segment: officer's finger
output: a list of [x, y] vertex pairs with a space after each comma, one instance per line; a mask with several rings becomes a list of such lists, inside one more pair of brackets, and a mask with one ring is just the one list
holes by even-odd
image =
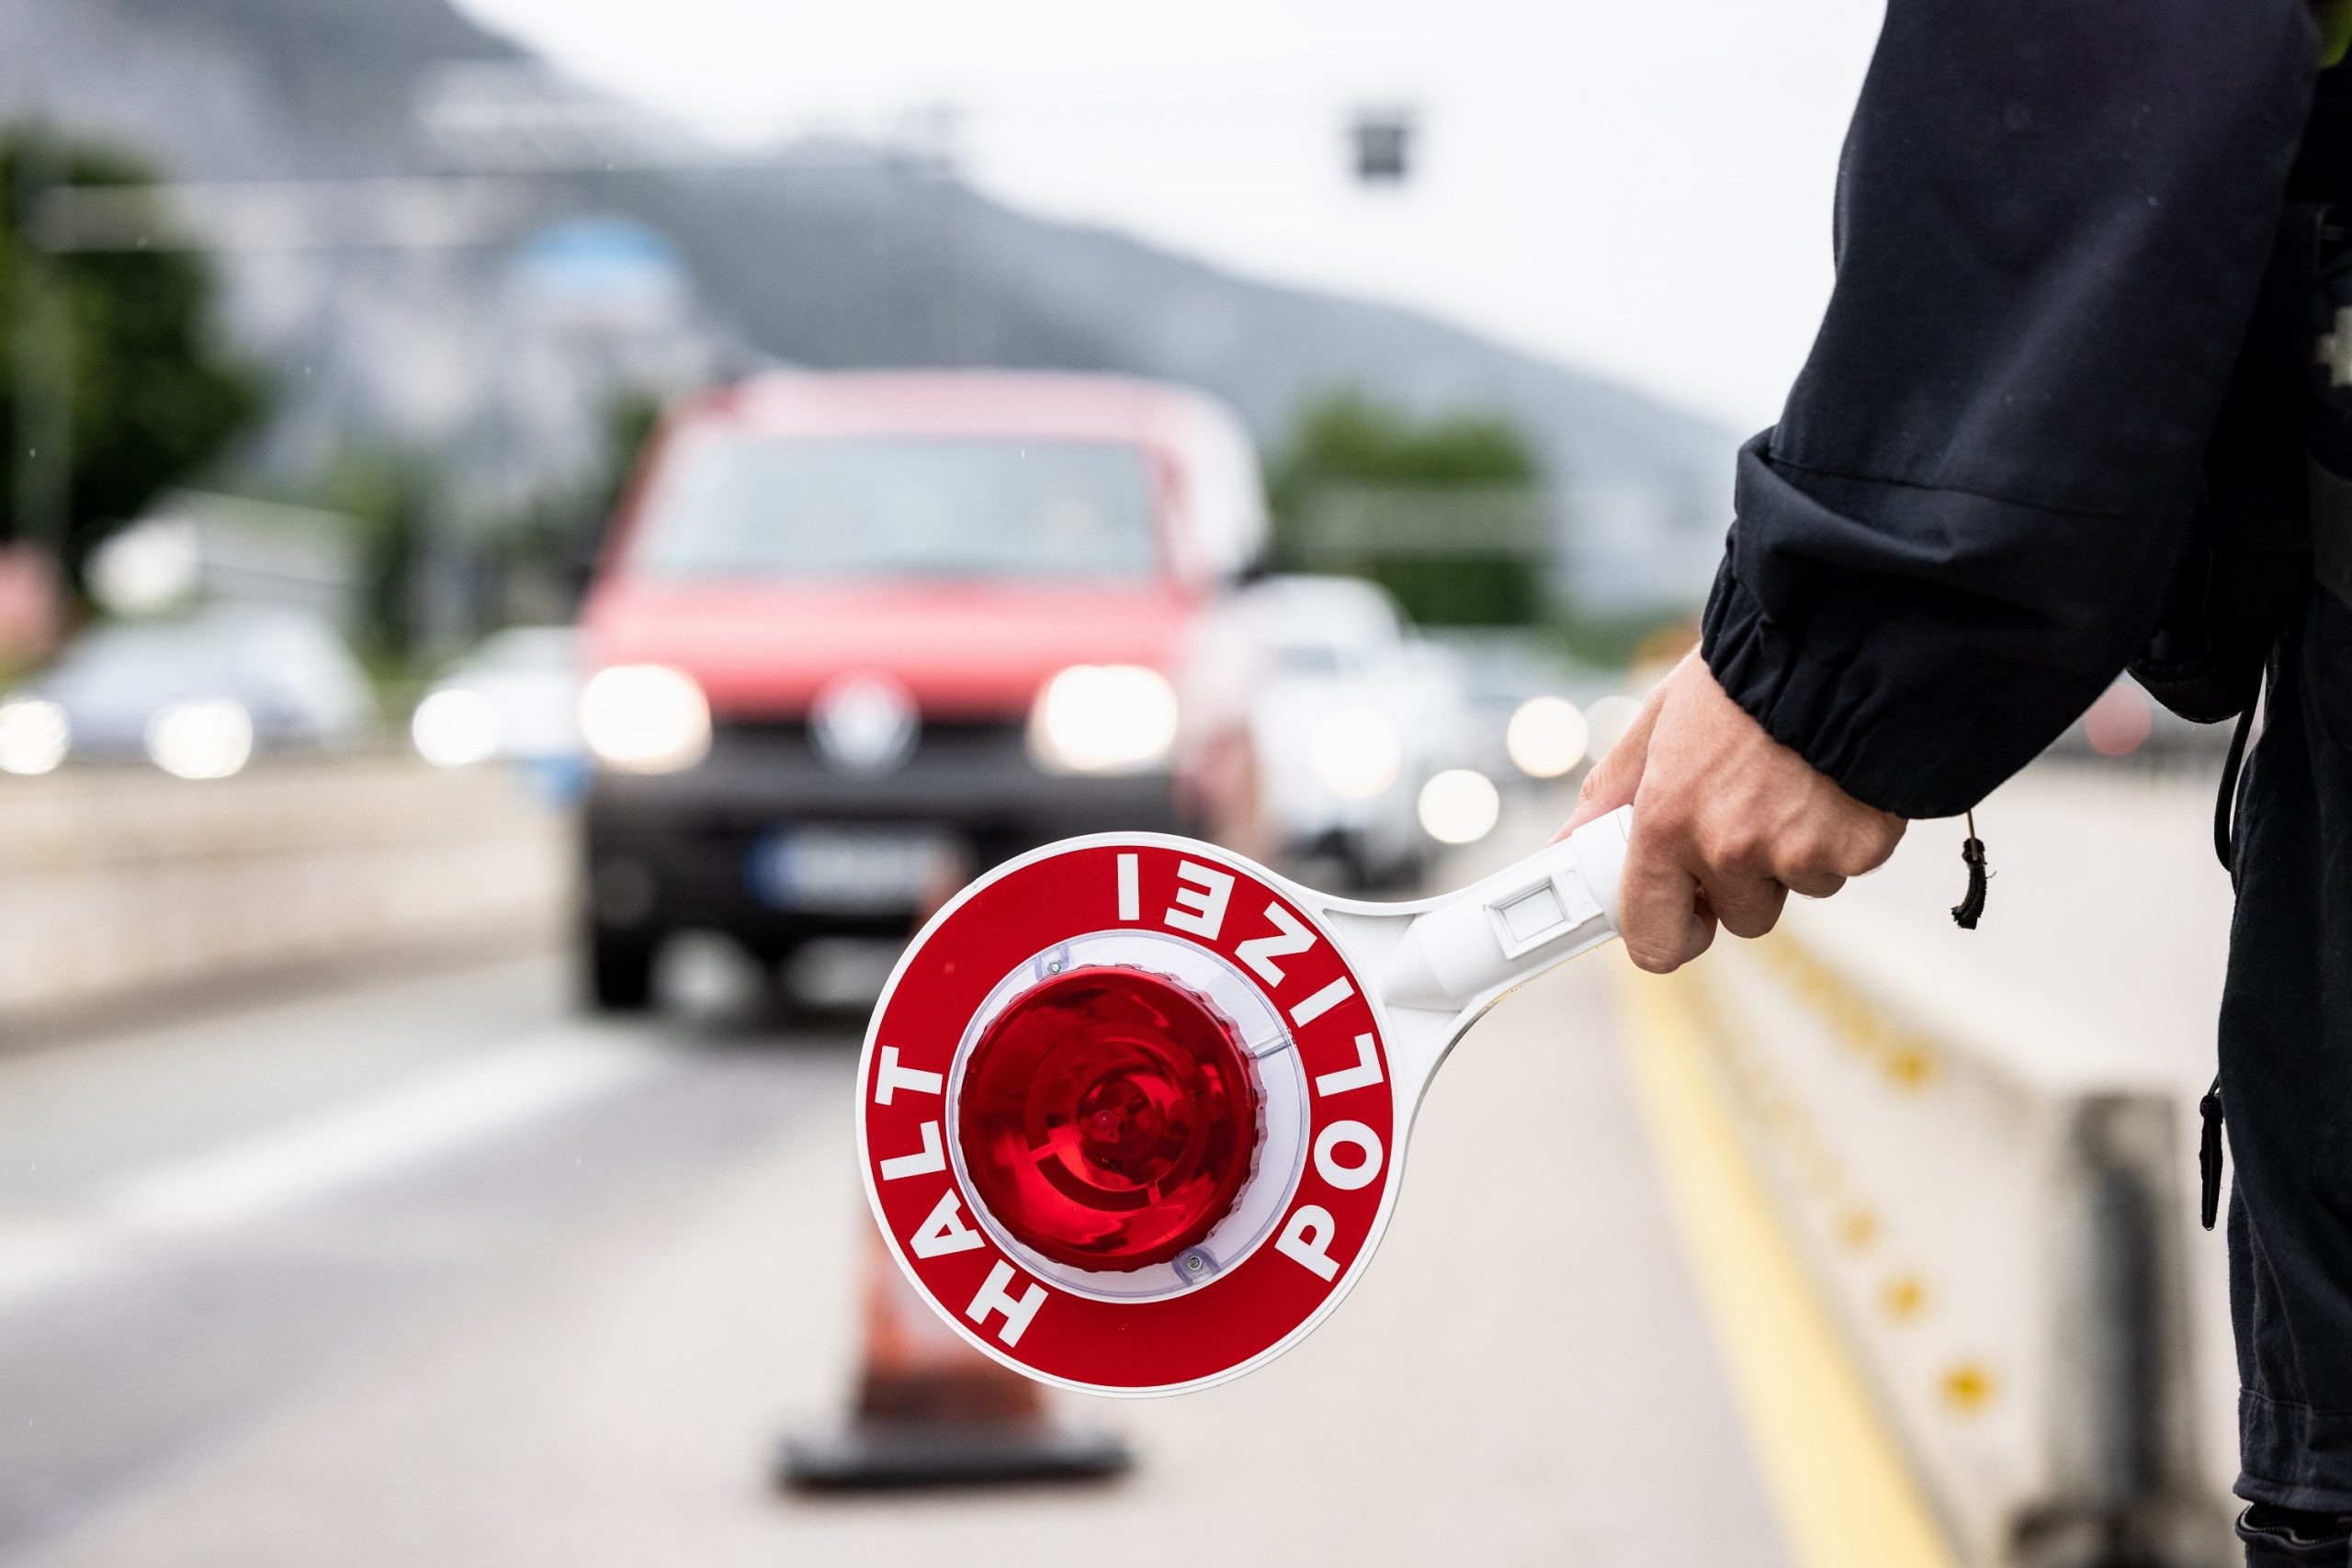
[[1771, 872], [1792, 888], [1815, 897], [1828, 895], [1849, 878], [1873, 870], [1886, 860], [1900, 839], [1905, 825], [1901, 818], [1850, 802], [1846, 809], [1816, 817], [1801, 829], [1772, 845]]
[[1832, 872], [1814, 871], [1784, 874], [1781, 879], [1789, 891], [1808, 898], [1826, 898], [1840, 890], [1848, 879]]
[[1724, 929], [1741, 938], [1753, 939], [1768, 933], [1779, 919], [1789, 888], [1770, 876], [1721, 869], [1702, 872], [1702, 884], [1708, 904]]
[[1877, 869], [1890, 858], [1907, 829], [1907, 821], [1890, 813], [1861, 807], [1854, 812], [1831, 858], [1837, 870], [1847, 875], [1861, 875]]
[[1644, 832], [1641, 818], [1637, 815], [1620, 884], [1621, 934], [1629, 955], [1638, 967], [1653, 973], [1668, 973], [1704, 952], [1713, 938], [1715, 919], [1702, 902], [1699, 879], [1664, 842]]
[[1634, 800], [1645, 767], [1649, 745], [1662, 698], [1655, 693], [1607, 753], [1589, 772], [1580, 787], [1577, 804], [1554, 841], [1566, 837], [1579, 827]]

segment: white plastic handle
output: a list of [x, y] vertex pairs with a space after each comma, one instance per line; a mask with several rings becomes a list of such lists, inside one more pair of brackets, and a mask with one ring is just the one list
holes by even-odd
[[1631, 807], [1622, 807], [1578, 829], [1574, 834], [1443, 899], [1414, 918], [1382, 969], [1378, 985], [1384, 1000], [1393, 1007], [1451, 1012], [1481, 1008], [1502, 992], [1617, 935], [1620, 886], [1631, 821]]

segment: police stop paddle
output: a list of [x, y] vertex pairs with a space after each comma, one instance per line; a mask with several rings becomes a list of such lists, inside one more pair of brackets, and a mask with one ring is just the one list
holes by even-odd
[[1630, 812], [1622, 809], [1455, 895], [1387, 905], [1326, 897], [1206, 843], [1159, 835], [1097, 836], [1059, 841], [996, 868], [947, 903], [904, 954], [874, 1013], [859, 1068], [859, 1151], [871, 1205], [892, 1254], [922, 1297], [967, 1340], [999, 1361], [1044, 1382], [1096, 1393], [1148, 1396], [1200, 1389], [1261, 1366], [1313, 1331], [1360, 1279], [1395, 1207], [1413, 1112], [1454, 1041], [1507, 990], [1613, 937]]

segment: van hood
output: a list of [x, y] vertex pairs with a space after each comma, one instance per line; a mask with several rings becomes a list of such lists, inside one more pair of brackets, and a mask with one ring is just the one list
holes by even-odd
[[806, 585], [606, 583], [582, 613], [587, 667], [639, 662], [668, 664], [695, 676], [721, 716], [790, 716], [806, 711], [816, 694], [834, 679], [854, 672], [880, 672], [903, 682], [927, 714], [978, 718], [1024, 715], [1040, 686], [1058, 670], [1079, 663], [1136, 663], [1174, 673], [1182, 657], [1194, 606], [1169, 589], [1106, 589], [1101, 585]]

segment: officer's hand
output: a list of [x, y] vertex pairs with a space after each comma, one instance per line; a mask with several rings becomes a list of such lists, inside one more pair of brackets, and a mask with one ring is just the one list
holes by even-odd
[[1775, 925], [1788, 891], [1821, 897], [1886, 861], [1905, 831], [1906, 820], [1859, 802], [1770, 735], [1724, 693], [1695, 650], [1652, 694], [1636, 718], [1585, 780], [1577, 807], [1561, 836], [1625, 803], [1635, 806], [1621, 898], [1623, 942], [1636, 965], [1655, 973], [1669, 972], [1706, 950], [1719, 922], [1738, 937], [1759, 937]]

